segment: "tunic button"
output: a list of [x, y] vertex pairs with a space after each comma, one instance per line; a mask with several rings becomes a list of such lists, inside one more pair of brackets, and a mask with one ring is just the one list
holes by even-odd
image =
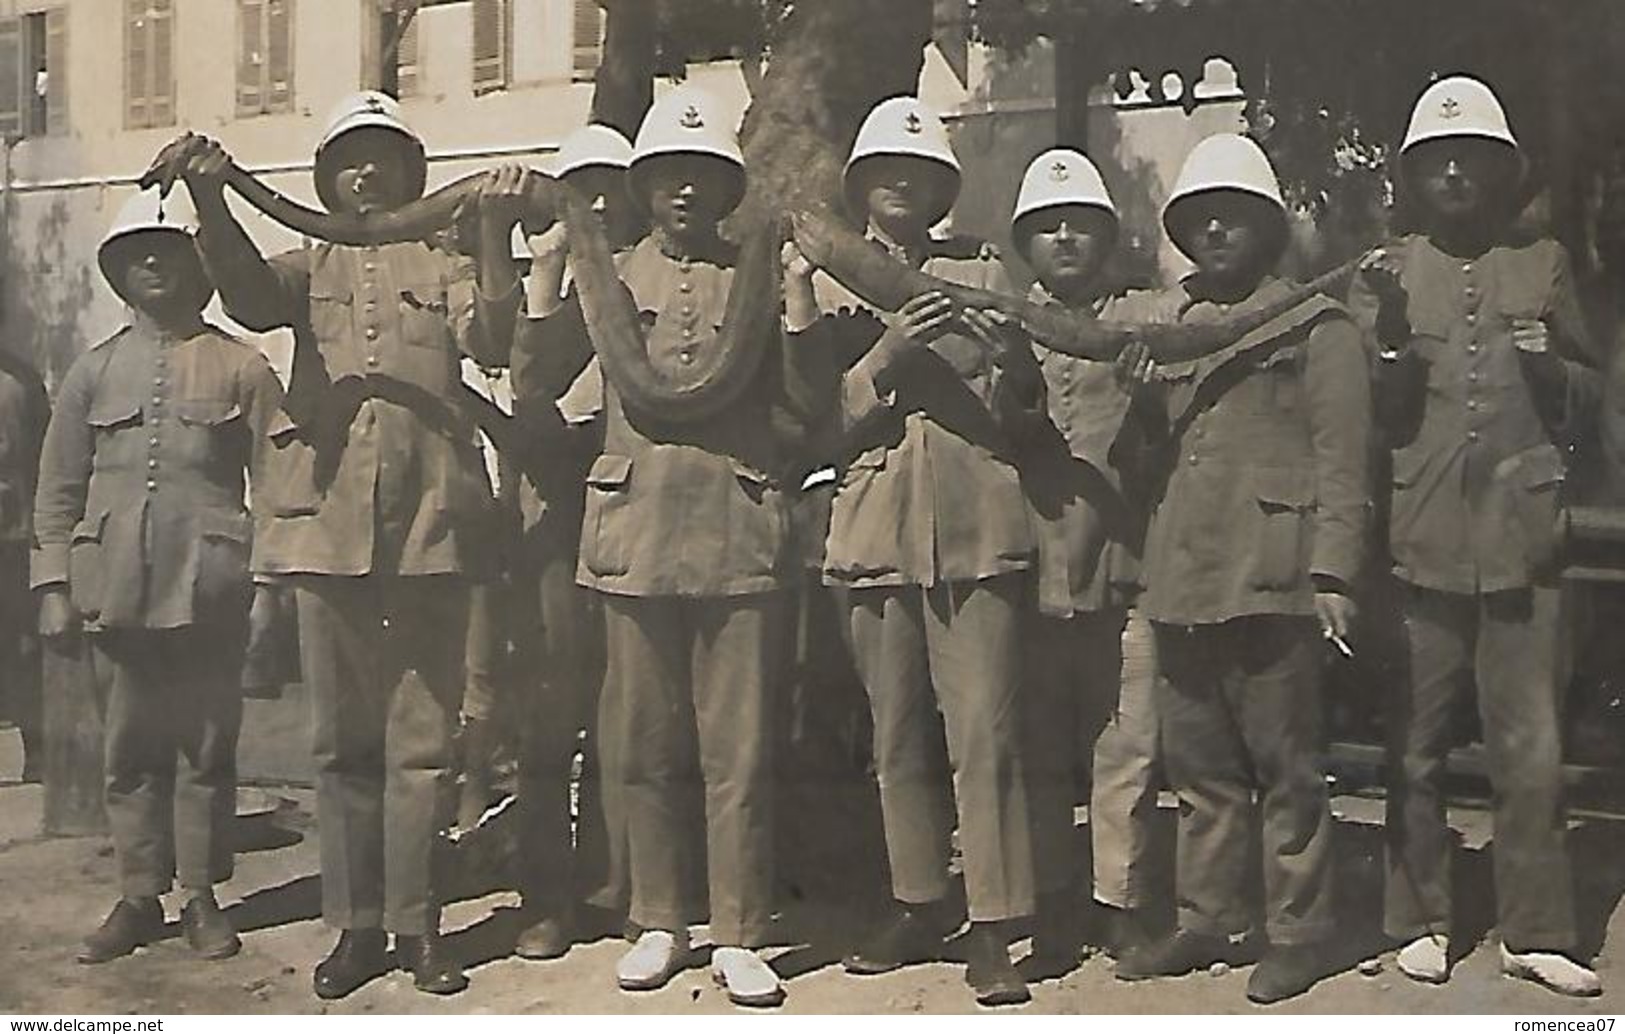
[[160, 439], [155, 435], [149, 438], [149, 446], [153, 447], [157, 447], [160, 443]]
[[687, 350], [680, 351], [678, 358], [684, 365], [691, 364], [693, 360], [693, 356], [691, 352]]
[[367, 365], [370, 367], [375, 367], [379, 366], [380, 361], [377, 356], [369, 355], [366, 360]]
[[1467, 410], [1473, 411], [1478, 409], [1478, 402], [1475, 400], [1468, 400], [1467, 405]]
[[1470, 312], [1465, 315], [1465, 319], [1468, 324], [1472, 324], [1476, 322], [1476, 315]]
[[376, 263], [369, 260], [363, 264], [363, 270], [368, 273], [373, 273], [376, 269]]
[[1478, 431], [1474, 430], [1467, 433], [1467, 437], [1470, 442], [1475, 442], [1479, 439]]
[[366, 337], [370, 340], [377, 340], [379, 333], [377, 328], [370, 326], [366, 328]]
[[1462, 266], [1462, 272], [1470, 274], [1473, 272], [1474, 267], [1472, 262], [1464, 262]]
[[367, 301], [364, 306], [364, 310], [367, 312], [374, 312], [377, 308], [377, 303], [373, 301]]
[[678, 288], [681, 293], [687, 294], [692, 292], [692, 284], [686, 281], [679, 284]]
[[1190, 465], [1197, 465], [1198, 461], [1198, 457], [1195, 455], [1191, 455], [1188, 461]]
[[162, 397], [155, 395], [152, 401], [155, 407], [161, 407], [164, 401]]
[[150, 491], [155, 491], [157, 487], [157, 483], [156, 480], [150, 479], [146, 483], [146, 488]]
[[1470, 354], [1476, 354], [1480, 350], [1476, 344], [1472, 344], [1467, 347], [1466, 351]]
[[686, 339], [692, 339], [694, 336], [694, 330], [690, 327], [683, 327], [682, 336]]

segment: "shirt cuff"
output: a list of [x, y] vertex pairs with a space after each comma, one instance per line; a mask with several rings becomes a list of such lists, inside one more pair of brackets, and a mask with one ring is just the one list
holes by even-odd
[[32, 553], [30, 560], [30, 589], [37, 589], [54, 585], [66, 585], [68, 581], [68, 546], [64, 544], [39, 545]]

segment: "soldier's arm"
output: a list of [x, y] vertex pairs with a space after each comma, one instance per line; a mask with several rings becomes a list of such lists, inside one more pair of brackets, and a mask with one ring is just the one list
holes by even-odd
[[1346, 319], [1324, 320], [1311, 331], [1304, 361], [1303, 377], [1315, 470], [1316, 507], [1313, 513], [1313, 549], [1310, 572], [1319, 586], [1345, 589], [1354, 584], [1363, 563], [1371, 499], [1370, 472], [1372, 417], [1369, 364], [1356, 327]]
[[1377, 424], [1391, 445], [1402, 444], [1418, 424], [1425, 400], [1427, 372], [1425, 362], [1417, 352], [1408, 346], [1410, 331], [1408, 319], [1394, 315], [1391, 308], [1385, 312], [1376, 294], [1362, 277], [1356, 276], [1349, 291], [1347, 306], [1356, 326], [1360, 329], [1369, 368], [1369, 385], [1376, 409]]
[[447, 303], [454, 337], [461, 352], [486, 367], [505, 366], [509, 363], [521, 295], [517, 280], [510, 284], [503, 297], [491, 298], [486, 296], [481, 287], [476, 263], [464, 258], [447, 258], [453, 266], [448, 280]]
[[296, 250], [267, 261], [227, 205], [223, 193], [200, 189], [193, 191], [199, 220], [198, 245], [205, 269], [219, 291], [223, 307], [233, 320], [251, 331], [262, 332], [302, 323], [308, 311], [308, 250]]
[[1549, 356], [1526, 356], [1523, 367], [1530, 381], [1535, 405], [1548, 429], [1557, 439], [1572, 441], [1591, 433], [1600, 414], [1603, 378], [1593, 364], [1600, 353], [1586, 321], [1574, 282], [1571, 264], [1565, 249], [1553, 243], [1552, 282], [1545, 321], [1554, 340], [1554, 348]]
[[[252, 439], [249, 472], [251, 490], [264, 483], [270, 446], [267, 432], [284, 399], [284, 389], [268, 361], [255, 349], [250, 349], [253, 353], [245, 365], [239, 381], [240, 403], [251, 432]], [[251, 495], [251, 511], [257, 518], [266, 508], [255, 505]]]
[[31, 559], [31, 587], [37, 589], [67, 586], [68, 556], [73, 527], [84, 518], [88, 485], [93, 468], [94, 439], [88, 418], [96, 378], [95, 369], [104, 358], [93, 351], [81, 357], [70, 370], [59, 391], [57, 403], [45, 433], [41, 457], [39, 482], [34, 500], [34, 544]]

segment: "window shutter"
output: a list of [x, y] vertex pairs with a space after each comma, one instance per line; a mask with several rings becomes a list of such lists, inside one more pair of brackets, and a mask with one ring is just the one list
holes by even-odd
[[506, 87], [508, 78], [508, 4], [503, 0], [474, 0], [472, 12], [473, 18], [473, 84], [475, 94], [481, 94]]
[[293, 105], [293, 52], [294, 0], [266, 0], [267, 72], [267, 92], [266, 107], [268, 111], [283, 112], [291, 110]]
[[602, 60], [604, 13], [595, 0], [574, 0], [573, 29], [573, 70], [579, 76], [589, 76], [594, 73]]
[[396, 57], [398, 95], [402, 97], [415, 95], [418, 91], [419, 81], [419, 24], [422, 16], [420, 12], [409, 21], [399, 40]]
[[150, 91], [149, 126], [171, 126], [175, 120], [174, 89], [172, 0], [150, 0], [149, 9], [152, 13], [150, 31], [151, 37], [152, 69]]
[[149, 32], [146, 16], [147, 0], [127, 0], [125, 32], [126, 38], [126, 76], [127, 125], [132, 128], [141, 128], [149, 124], [149, 105], [148, 94], [150, 77], [148, 44]]
[[17, 17], [2, 17], [0, 21], [0, 135], [12, 137], [20, 136], [23, 128], [22, 83], [23, 69], [20, 22]]
[[47, 124], [44, 128], [49, 134], [64, 134], [69, 131], [68, 100], [67, 9], [62, 6], [46, 11], [46, 60], [48, 72]]
[[238, 88], [237, 109], [239, 117], [257, 114], [263, 109], [263, 72], [266, 61], [266, 52], [264, 26], [264, 12], [265, 0], [239, 0], [240, 49], [238, 59]]

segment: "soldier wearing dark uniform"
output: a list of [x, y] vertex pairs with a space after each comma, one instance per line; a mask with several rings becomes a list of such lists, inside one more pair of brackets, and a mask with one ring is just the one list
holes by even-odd
[[[849, 635], [873, 715], [874, 753], [895, 903], [882, 924], [845, 964], [851, 973], [879, 973], [942, 956], [944, 934], [959, 923], [948, 904], [950, 839], [957, 819], [972, 930], [966, 979], [984, 1005], [1027, 1001], [1028, 989], [1010, 960], [1003, 924], [1034, 911], [1033, 863], [1020, 737], [1018, 621], [1027, 601], [1034, 543], [1005, 421], [1016, 398], [1037, 406], [1039, 375], [1028, 349], [982, 312], [961, 313], [939, 292], [912, 299], [899, 313], [878, 318], [856, 299], [815, 304], [793, 283], [802, 300], [786, 308], [791, 328], [803, 327], [795, 348], [846, 359], [835, 392], [845, 464], [831, 507], [824, 581], [847, 591]], [[1004, 269], [976, 242], [932, 240], [929, 227], [945, 217], [957, 195], [960, 171], [939, 117], [910, 96], [881, 101], [863, 123], [846, 167], [848, 202], [868, 219], [870, 237], [900, 260], [931, 274], [979, 287], [1003, 287]], [[805, 311], [835, 312], [811, 321]]]
[[[1319, 688], [1324, 636], [1347, 645], [1355, 610], [1348, 593], [1361, 567], [1366, 538], [1371, 415], [1368, 371], [1358, 331], [1337, 303], [1319, 296], [1295, 307], [1219, 354], [1164, 370], [1169, 428], [1168, 475], [1147, 534], [1143, 609], [1155, 624], [1160, 675], [1157, 702], [1167, 777], [1181, 804], [1176, 872], [1177, 929], [1170, 938], [1119, 960], [1120, 980], [1184, 973], [1230, 956], [1232, 938], [1251, 927], [1247, 885], [1262, 852], [1265, 927], [1270, 949], [1248, 978], [1247, 997], [1264, 1004], [1300, 994], [1325, 974], [1324, 944], [1333, 934], [1331, 818], [1322, 766], [1323, 734]], [[1273, 170], [1255, 142], [1221, 133], [1202, 142], [1188, 159], [1163, 216], [1170, 237], [1198, 267], [1177, 289], [1182, 322], [1198, 323], [1264, 305], [1290, 288], [1268, 274], [1286, 243], [1286, 211]]]
[[105, 694], [106, 807], [120, 871], [121, 900], [78, 953], [80, 963], [104, 963], [163, 936], [164, 912], [159, 899], [177, 877], [184, 896], [181, 925], [193, 950], [213, 960], [237, 954], [239, 939], [216, 902], [213, 887], [233, 874], [229, 825], [235, 813], [235, 753], [241, 714], [241, 674], [249, 628], [251, 524], [245, 505], [245, 474], [261, 485], [263, 434], [281, 400], [281, 386], [263, 355], [202, 322], [201, 312], [213, 294], [175, 196], [165, 207], [154, 190], [133, 197], [100, 247], [99, 264], [110, 285], [135, 311], [132, 323], [79, 358], [64, 379], [46, 437], [36, 506], [32, 583], [40, 595], [41, 633], [54, 639], [84, 628]]
[[[255, 545], [254, 571], [292, 584], [298, 612], [303, 674], [313, 697], [325, 920], [342, 931], [336, 947], [314, 970], [314, 991], [322, 998], [341, 998], [388, 968], [385, 930], [395, 934], [395, 960], [426, 993], [454, 993], [468, 981], [438, 940], [440, 906], [431, 883], [431, 855], [454, 806], [455, 734], [462, 695], [469, 582], [483, 573], [480, 541], [491, 502], [472, 420], [460, 398], [459, 359], [465, 354], [488, 366], [506, 365], [520, 291], [512, 275], [492, 293], [468, 262], [417, 241], [370, 247], [319, 244], [265, 261], [224, 203], [223, 182], [230, 159], [211, 141], [186, 172], [201, 218], [200, 245], [230, 315], [251, 330], [293, 327], [296, 342], [287, 401], [271, 427], [268, 476], [259, 500], [266, 519]], [[393, 99], [365, 92], [342, 104], [316, 152], [314, 180], [323, 205], [335, 212], [382, 212], [419, 196], [427, 173], [423, 144], [400, 120]], [[507, 168], [494, 174], [480, 203], [482, 248], [508, 250], [522, 177]]]
[[40, 451], [51, 408], [42, 379], [25, 361], [11, 354], [0, 358], [0, 717], [13, 723], [21, 735], [23, 754], [21, 781], [34, 783], [41, 778], [44, 761], [40, 673], [34, 600], [29, 590], [29, 554], [32, 537], [32, 506], [36, 488]]
[[1522, 159], [1499, 102], [1483, 82], [1456, 76], [1432, 85], [1417, 102], [1400, 158], [1406, 184], [1416, 199], [1424, 230], [1372, 255], [1350, 303], [1375, 344], [1379, 409], [1392, 461], [1389, 538], [1395, 574], [1402, 584], [1409, 677], [1392, 698], [1385, 929], [1403, 944], [1398, 967], [1416, 980], [1443, 983], [1450, 971], [1451, 852], [1442, 788], [1455, 704], [1469, 683], [1474, 684], [1495, 800], [1494, 864], [1503, 971], [1573, 996], [1601, 993], [1596, 973], [1567, 955], [1577, 946], [1574, 892], [1562, 805], [1560, 702], [1568, 660], [1555, 532], [1569, 446], [1589, 431], [1600, 388], [1566, 253], [1553, 239], [1523, 239], [1508, 227]]
[[[608, 664], [598, 722], [609, 830], [626, 838], [631, 891], [630, 920], [642, 933], [616, 967], [617, 982], [625, 991], [660, 988], [683, 967], [689, 949], [687, 925], [705, 915], [708, 888], [713, 975], [736, 1004], [772, 1005], [784, 998], [778, 978], [753, 949], [766, 943], [774, 909], [773, 753], [780, 713], [774, 664], [787, 570], [784, 503], [779, 483], [785, 444], [775, 429], [775, 412], [785, 404], [775, 361], [766, 363], [759, 382], [722, 413], [690, 421], [663, 418], [627, 405], [604, 369], [604, 449], [588, 473], [577, 581], [597, 591], [604, 607]], [[744, 166], [730, 115], [703, 90], [684, 88], [660, 98], [640, 127], [629, 172], [631, 194], [650, 214], [654, 231], [616, 260], [618, 274], [644, 318], [650, 362], [658, 369], [681, 370], [718, 345], [737, 255], [717, 234], [718, 223], [744, 196]], [[572, 303], [534, 329], [525, 347], [556, 355], [586, 335], [580, 307]], [[693, 877], [702, 835], [707, 866], [703, 882]], [[704, 793], [704, 823], [693, 822], [695, 791]], [[777, 338], [759, 344], [778, 356]]]
[[[1031, 786], [1038, 913], [1034, 936], [1034, 977], [1062, 974], [1076, 965], [1081, 936], [1097, 944], [1114, 934], [1128, 941], [1144, 919], [1150, 819], [1155, 807], [1156, 724], [1149, 677], [1125, 678], [1124, 641], [1138, 587], [1152, 418], [1140, 411], [1152, 403], [1143, 386], [1152, 366], [1143, 347], [1125, 347], [1116, 364], [1067, 356], [1033, 344], [1044, 382], [1045, 410], [1021, 437], [1021, 464], [1038, 544], [1038, 617], [1028, 623], [1027, 767]], [[1096, 317], [1143, 322], [1176, 318], [1153, 292], [1112, 293], [1101, 277], [1117, 238], [1118, 214], [1097, 167], [1077, 151], [1053, 148], [1030, 162], [1012, 216], [1012, 241], [1037, 278], [1030, 295], [1037, 304], [1081, 309]], [[1073, 904], [1073, 880], [1081, 861], [1074, 849], [1073, 813], [1079, 767], [1091, 776], [1088, 801], [1095, 898], [1117, 911], [1117, 931], [1082, 927]], [[1132, 633], [1148, 641], [1150, 628], [1139, 618]]]

